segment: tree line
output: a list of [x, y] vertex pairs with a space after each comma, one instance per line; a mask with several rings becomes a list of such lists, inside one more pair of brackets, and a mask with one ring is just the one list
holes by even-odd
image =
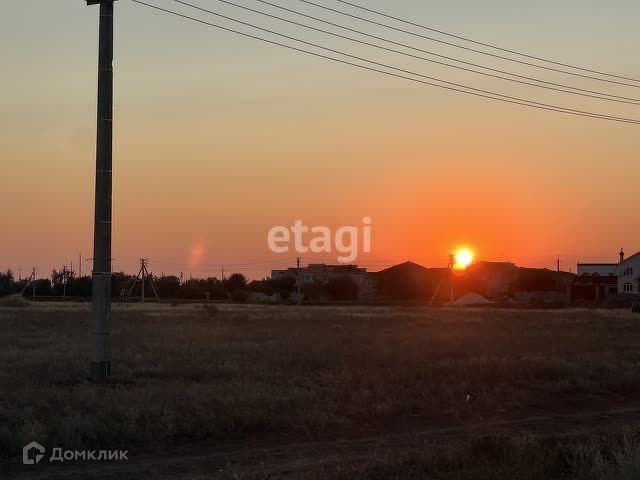
[[[161, 299], [208, 300], [243, 302], [249, 300], [252, 296], [264, 298], [268, 297], [278, 301], [289, 301], [296, 291], [296, 280], [292, 275], [276, 279], [248, 280], [242, 273], [235, 273], [224, 279], [213, 277], [201, 279], [195, 277], [182, 282], [178, 276], [166, 275], [151, 278], [155, 289]], [[0, 274], [0, 297], [15, 294], [23, 294], [26, 298], [38, 297], [62, 297], [89, 298], [92, 294], [92, 278], [88, 276], [77, 277], [74, 272], [53, 270], [49, 278], [16, 280], [14, 273], [9, 270]], [[348, 301], [358, 299], [358, 286], [347, 277], [331, 279], [327, 284], [305, 285], [301, 290], [306, 299], [318, 300], [322, 299]], [[136, 277], [122, 272], [113, 272], [112, 277], [112, 294], [114, 298], [126, 297], [129, 291], [132, 298], [141, 296], [140, 280], [134, 284]], [[145, 286], [146, 295], [153, 293], [148, 282]]]

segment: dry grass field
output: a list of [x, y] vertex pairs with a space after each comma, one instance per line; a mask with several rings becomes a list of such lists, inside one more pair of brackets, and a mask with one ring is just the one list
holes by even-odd
[[[114, 313], [113, 364], [114, 383], [105, 387], [87, 383], [88, 307], [69, 304], [40, 304], [19, 308], [0, 307], [0, 460], [9, 478], [186, 478], [264, 479], [268, 478], [389, 479], [397, 478], [624, 479], [640, 478], [640, 317], [625, 311], [564, 310], [556, 311], [358, 307], [167, 306], [137, 305], [116, 308]], [[129, 449], [129, 462], [21, 466], [22, 446], [33, 440], [70, 449]]]

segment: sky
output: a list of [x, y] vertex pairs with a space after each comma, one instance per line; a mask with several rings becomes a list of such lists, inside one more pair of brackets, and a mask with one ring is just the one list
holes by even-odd
[[[640, 126], [546, 112], [450, 92], [305, 55], [164, 14], [126, 0], [116, 2], [114, 141], [114, 269], [134, 272], [140, 257], [150, 258], [150, 271], [198, 276], [219, 275], [222, 267], [256, 278], [295, 262], [296, 252], [273, 254], [266, 244], [269, 229], [301, 220], [308, 226], [360, 226], [364, 217], [372, 218], [372, 250], [356, 260], [372, 270], [409, 259], [427, 266], [445, 266], [450, 249], [467, 244], [481, 259], [552, 268], [559, 253], [564, 270], [575, 270], [576, 261], [616, 261], [620, 246], [630, 254], [640, 249], [640, 225], [635, 219]], [[98, 9], [78, 0], [8, 0], [0, 18], [0, 151], [2, 158], [0, 269], [47, 272], [92, 256], [95, 149], [96, 70]], [[366, 6], [420, 23], [509, 48], [640, 79], [638, 56], [640, 4], [636, 1], [486, 1], [367, 0]], [[244, 12], [214, 0], [192, 0], [198, 5], [294, 36], [438, 78], [576, 108], [640, 118], [639, 108], [524, 87], [384, 52]], [[504, 62], [331, 14], [296, 0], [272, 0], [281, 5], [439, 53], [543, 79], [638, 98], [640, 91]], [[333, 254], [301, 255], [303, 263], [336, 259]], [[235, 0], [245, 5], [293, 18], [252, 0]], [[147, 0], [168, 9], [190, 11], [170, 0]], [[226, 26], [233, 23], [193, 10], [189, 14]], [[366, 16], [334, 0], [316, 0], [325, 5]], [[90, 263], [82, 260], [84, 274], [90, 271]]]

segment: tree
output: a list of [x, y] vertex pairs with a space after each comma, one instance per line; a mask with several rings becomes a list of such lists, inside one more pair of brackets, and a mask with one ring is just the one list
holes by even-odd
[[275, 290], [279, 295], [282, 300], [288, 300], [296, 287], [296, 279], [292, 276], [286, 275], [278, 278], [273, 281]]
[[58, 271], [54, 269], [51, 274], [51, 281], [54, 287], [54, 288], [58, 286], [63, 284], [64, 280], [64, 274], [62, 271], [58, 272]]
[[24, 295], [33, 296], [33, 289], [35, 289], [36, 296], [49, 296], [53, 295], [52, 287], [51, 283], [49, 279], [37, 279], [27, 290]]
[[70, 292], [66, 287], [69, 283], [74, 277], [74, 273], [64, 268], [62, 271], [52, 270], [51, 277], [52, 284], [53, 290], [55, 295], [62, 295], [65, 291], [68, 296]]
[[248, 289], [253, 292], [262, 293], [262, 294], [272, 296], [276, 291], [276, 289], [274, 280], [267, 278], [260, 280], [254, 280], [248, 284]]
[[207, 289], [206, 288], [206, 283], [204, 280], [196, 279], [191, 279], [181, 284], [178, 293], [178, 298], [191, 299], [196, 299], [201, 300], [206, 298]]
[[8, 270], [4, 273], [0, 273], [0, 296], [10, 295], [10, 294], [14, 293], [16, 288], [13, 273], [11, 270]]
[[231, 293], [231, 299], [235, 302], [242, 303], [246, 302], [249, 298], [249, 293], [246, 291], [241, 289], [237, 289], [232, 292]]
[[224, 285], [225, 289], [229, 294], [237, 290], [244, 290], [247, 285], [247, 281], [245, 276], [239, 273], [233, 273], [229, 278], [224, 281]]
[[82, 277], [72, 278], [68, 280], [67, 291], [67, 295], [79, 297], [91, 297], [92, 293], [92, 278], [88, 276], [84, 276]]
[[214, 277], [208, 277], [205, 281], [207, 292], [209, 292], [211, 300], [227, 298], [228, 296], [223, 284], [220, 280]]
[[168, 298], [178, 298], [179, 294], [180, 287], [181, 287], [179, 278], [175, 276], [161, 276], [155, 280], [155, 286], [157, 290], [158, 296], [165, 299]]

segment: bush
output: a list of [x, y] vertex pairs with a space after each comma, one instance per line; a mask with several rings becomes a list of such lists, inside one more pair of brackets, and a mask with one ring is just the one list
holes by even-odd
[[231, 294], [231, 298], [234, 302], [243, 303], [247, 301], [249, 297], [249, 293], [244, 290], [239, 289], [235, 289]]
[[24, 308], [29, 306], [30, 302], [20, 295], [19, 294], [14, 294], [0, 299], [0, 307], [19, 308]]

